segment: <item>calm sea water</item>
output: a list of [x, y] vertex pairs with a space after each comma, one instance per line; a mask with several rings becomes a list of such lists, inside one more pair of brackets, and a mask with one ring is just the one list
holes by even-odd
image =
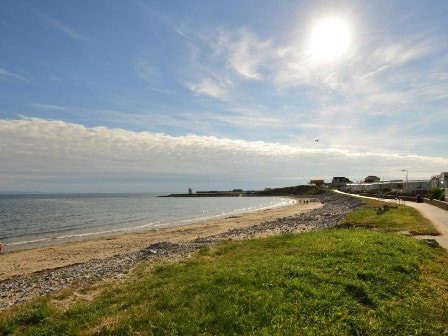
[[212, 218], [231, 215], [291, 204], [293, 201], [289, 199], [268, 197], [212, 197], [190, 198], [161, 198], [154, 194], [49, 194], [45, 195], [0, 195], [0, 240], [4, 246], [4, 251], [10, 251], [40, 246], [57, 244], [63, 242], [106, 236], [170, 226], [177, 226]]

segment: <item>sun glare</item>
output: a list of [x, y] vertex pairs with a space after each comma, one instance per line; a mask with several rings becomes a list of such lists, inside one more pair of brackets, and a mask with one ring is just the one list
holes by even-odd
[[310, 47], [311, 54], [317, 59], [322, 60], [333, 60], [345, 54], [349, 47], [351, 38], [348, 24], [341, 19], [331, 18], [320, 21], [314, 26], [311, 34]]

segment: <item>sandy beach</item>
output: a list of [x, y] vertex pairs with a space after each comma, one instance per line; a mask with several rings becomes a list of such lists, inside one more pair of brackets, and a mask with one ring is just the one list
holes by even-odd
[[138, 251], [152, 244], [163, 242], [169, 242], [175, 244], [182, 244], [200, 238], [216, 235], [233, 229], [250, 227], [264, 222], [286, 217], [298, 215], [322, 207], [320, 202], [310, 202], [306, 204], [298, 202], [290, 206], [270, 209], [208, 221], [191, 224], [179, 227], [158, 229], [140, 233], [129, 233], [118, 236], [88, 240], [26, 250], [6, 253], [0, 255], [0, 282], [11, 278], [29, 275], [36, 272], [55, 269], [72, 265], [88, 262], [95, 259], [103, 259], [109, 257]]
[[208, 221], [172, 228], [167, 228], [145, 232], [71, 243], [61, 245], [7, 253], [0, 256], [0, 311], [31, 300], [36, 297], [51, 294], [73, 286], [80, 288], [103, 281], [118, 280], [126, 277], [130, 270], [141, 262], [155, 262], [187, 258], [200, 249], [215, 243], [229, 240], [242, 240], [273, 235], [330, 229], [336, 227], [350, 211], [365, 207], [364, 203], [354, 198], [334, 193], [328, 193], [315, 196], [315, 201], [307, 204], [299, 201], [294, 205]]

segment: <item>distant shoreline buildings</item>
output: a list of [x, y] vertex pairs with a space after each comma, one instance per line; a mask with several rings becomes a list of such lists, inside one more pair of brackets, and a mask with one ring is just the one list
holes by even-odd
[[448, 172], [441, 172], [440, 174], [432, 176], [429, 180], [408, 180], [406, 175], [406, 180], [396, 179], [398, 180], [381, 180], [379, 176], [370, 175], [360, 182], [354, 183], [349, 178], [342, 176], [333, 177], [331, 183], [325, 183], [325, 179], [311, 179], [308, 185], [278, 188], [266, 188], [263, 190], [246, 190], [239, 188], [228, 190], [199, 190], [194, 193], [190, 187], [187, 194], [172, 194], [164, 197], [211, 197], [226, 196], [231, 197], [240, 196], [271, 196], [293, 194], [303, 194], [309, 191], [304, 189], [314, 188], [312, 186], [336, 188], [343, 191], [360, 194], [364, 193], [376, 195], [384, 195], [388, 194], [406, 196], [428, 196], [432, 187], [444, 189], [445, 201], [448, 201]]
[[442, 172], [438, 175], [434, 175], [429, 180], [394, 180], [382, 181], [378, 176], [368, 176], [362, 181], [354, 184], [348, 177], [333, 177], [332, 182], [326, 183], [322, 180], [316, 179], [310, 181], [310, 184], [319, 185], [326, 185], [329, 187], [335, 187], [344, 191], [358, 193], [377, 193], [392, 192], [397, 194], [410, 195], [427, 195], [434, 186], [445, 190], [445, 201], [448, 201], [448, 172]]

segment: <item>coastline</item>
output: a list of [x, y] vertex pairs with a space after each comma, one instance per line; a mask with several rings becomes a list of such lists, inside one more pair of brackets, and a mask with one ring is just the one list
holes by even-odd
[[297, 202], [291, 205], [261, 210], [243, 214], [192, 223], [180, 226], [155, 229], [142, 232], [124, 234], [107, 237], [96, 238], [54, 245], [38, 247], [30, 249], [8, 252], [0, 255], [0, 282], [13, 278], [27, 276], [37, 272], [46, 271], [83, 263], [98, 259], [102, 259], [139, 251], [152, 244], [167, 242], [174, 244], [183, 244], [196, 239], [220, 234], [233, 229], [254, 226], [266, 221], [271, 221], [279, 218], [297, 215], [321, 207], [319, 202], [311, 202], [307, 204]]
[[[176, 203], [176, 214], [171, 214], [170, 205], [174, 200], [162, 204], [160, 213], [159, 206], [156, 195], [146, 194], [128, 194], [132, 197], [136, 196], [136, 205], [128, 207], [122, 213], [112, 212], [96, 199], [101, 199], [102, 194], [94, 194], [93, 204], [98, 206], [99, 210], [94, 207], [85, 209], [82, 202], [83, 198], [79, 198], [79, 202], [65, 209], [62, 214], [57, 207], [53, 209], [58, 213], [56, 222], [52, 209], [41, 213], [37, 212], [37, 217], [19, 218], [16, 230], [6, 222], [6, 227], [1, 228], [0, 236], [2, 236], [3, 252], [7, 253], [16, 251], [61, 245], [72, 242], [118, 236], [128, 233], [138, 233], [156, 229], [180, 226], [223, 218], [230, 216], [253, 212], [270, 208], [283, 207], [291, 204], [296, 201], [289, 197], [269, 197], [267, 201], [256, 202], [249, 201], [250, 197], [239, 198], [229, 204], [227, 200], [216, 205], [216, 200], [209, 202], [215, 198], [209, 196], [205, 202], [196, 200], [192, 201], [184, 199], [179, 201], [179, 207]], [[62, 206], [66, 200], [72, 205], [72, 199], [66, 199], [64, 194], [57, 194], [53, 195], [44, 195], [51, 200], [60, 201]], [[127, 194], [111, 194], [118, 196], [120, 201], [128, 202]], [[42, 231], [34, 229], [34, 225], [28, 226], [35, 221], [42, 226]], [[148, 209], [143, 214], [139, 205]], [[14, 212], [6, 214], [6, 218], [14, 216]], [[115, 202], [116, 208], [122, 207], [120, 203]], [[87, 216], [82, 215], [83, 211], [87, 212]], [[29, 203], [25, 203], [25, 207], [30, 205]], [[28, 227], [30, 231], [23, 231]], [[32, 213], [30, 208], [27, 213]], [[140, 203], [143, 198], [144, 204]], [[78, 205], [78, 209], [73, 212]]]
[[118, 237], [93, 240], [59, 246], [14, 252], [0, 256], [0, 267], [3, 274], [0, 284], [0, 311], [31, 300], [35, 297], [59, 292], [67, 288], [73, 288], [76, 292], [89, 285], [101, 286], [103, 281], [119, 280], [127, 277], [127, 273], [141, 262], [156, 263], [160, 261], [178, 261], [193, 255], [199, 250], [215, 243], [230, 240], [242, 240], [277, 235], [335, 228], [348, 213], [354, 210], [366, 207], [361, 201], [351, 197], [334, 193], [326, 193], [321, 195], [316, 195], [312, 202], [306, 204], [298, 202], [290, 206], [265, 210], [240, 216], [235, 216], [208, 222], [203, 222], [181, 227], [152, 231], [142, 234], [129, 234]]

